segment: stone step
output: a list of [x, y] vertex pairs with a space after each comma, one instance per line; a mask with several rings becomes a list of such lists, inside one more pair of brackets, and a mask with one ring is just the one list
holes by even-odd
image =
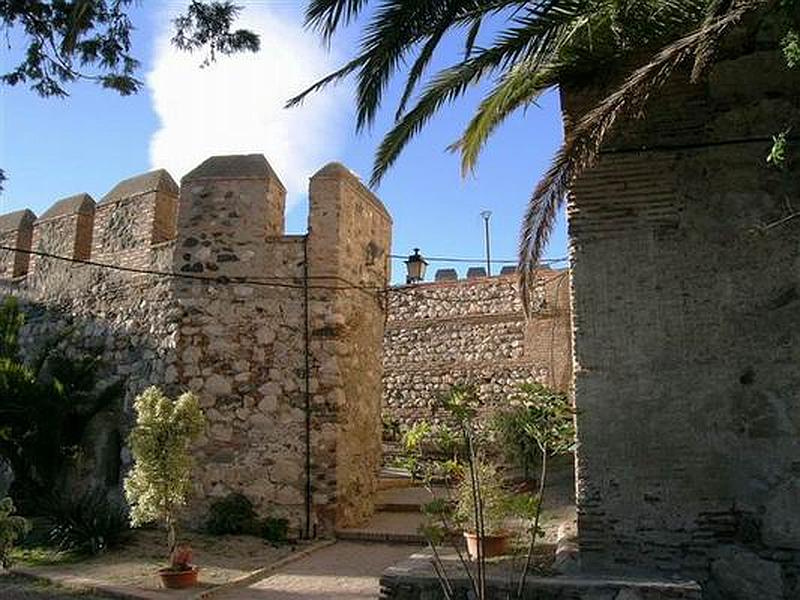
[[[394, 512], [401, 513], [405, 512], [416, 513], [421, 512], [422, 506], [430, 502], [433, 498], [427, 489], [418, 485], [413, 486], [386, 489], [379, 491], [376, 500], [376, 510], [383, 512]], [[433, 488], [433, 493], [438, 497], [446, 497], [446, 491], [442, 488]]]
[[357, 528], [337, 529], [335, 533], [337, 539], [346, 540], [425, 545], [424, 537], [417, 531], [423, 522], [423, 516], [418, 512], [377, 512], [365, 526]]

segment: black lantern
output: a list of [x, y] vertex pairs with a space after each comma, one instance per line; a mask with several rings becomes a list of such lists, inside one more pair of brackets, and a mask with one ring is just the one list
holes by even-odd
[[410, 255], [405, 262], [407, 269], [407, 285], [425, 280], [424, 279], [427, 263], [419, 253], [419, 248], [414, 248], [414, 254]]

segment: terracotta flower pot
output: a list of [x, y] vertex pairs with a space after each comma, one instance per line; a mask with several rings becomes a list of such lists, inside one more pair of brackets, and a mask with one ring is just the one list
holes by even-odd
[[160, 569], [158, 572], [164, 588], [173, 589], [182, 589], [191, 587], [197, 584], [199, 568], [194, 566], [186, 570], [175, 570], [169, 567]]
[[[483, 536], [481, 545], [484, 558], [489, 558], [501, 556], [507, 553], [510, 535], [506, 532], [501, 532], [496, 534]], [[469, 532], [463, 532], [467, 545], [467, 549], [469, 556], [473, 559], [478, 559], [478, 534]]]

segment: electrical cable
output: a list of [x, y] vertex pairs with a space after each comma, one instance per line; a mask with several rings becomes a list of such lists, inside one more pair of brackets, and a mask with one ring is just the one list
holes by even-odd
[[[341, 291], [357, 290], [370, 294], [393, 293], [452, 303], [471, 303], [505, 299], [507, 294], [498, 294], [476, 298], [447, 298], [442, 290], [428, 289], [417, 286], [368, 286], [356, 284], [342, 277], [334, 275], [316, 276], [308, 276], [307, 279], [339, 280], [344, 284], [337, 286], [311, 283], [304, 285], [304, 277], [300, 276], [296, 278], [278, 277], [211, 276], [194, 273], [183, 273], [118, 265], [90, 260], [63, 256], [41, 251], [22, 249], [0, 245], [0, 251], [16, 252], [65, 262], [130, 273], [169, 278], [184, 279], [222, 285], [239, 284], [247, 284], [261, 287], [300, 290], [318, 290]], [[506, 283], [513, 291], [516, 287], [516, 280], [506, 282], [499, 278], [492, 278], [493, 283]]]

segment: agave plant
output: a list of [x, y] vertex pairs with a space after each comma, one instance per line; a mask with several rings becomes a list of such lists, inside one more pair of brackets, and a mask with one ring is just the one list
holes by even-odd
[[[699, 79], [712, 61], [716, 47], [733, 26], [751, 11], [786, 11], [796, 25], [800, 3], [796, 0], [383, 0], [310, 0], [306, 13], [306, 23], [328, 41], [341, 29], [368, 13], [357, 56], [288, 102], [290, 106], [300, 103], [309, 94], [353, 74], [356, 78], [357, 129], [373, 124], [390, 80], [402, 73], [406, 80], [391, 130], [385, 135], [375, 157], [371, 183], [377, 185], [407, 144], [440, 109], [487, 79], [494, 82], [460, 138], [450, 148], [460, 153], [463, 172], [474, 170], [481, 150], [493, 132], [512, 112], [531, 106], [545, 91], [564, 85], [577, 89], [613, 69], [621, 72], [620, 83], [571, 129], [550, 168], [530, 198], [522, 227], [519, 250], [523, 296], [527, 306], [530, 275], [542, 252], [568, 186], [577, 174], [594, 163], [603, 140], [621, 118], [640, 115], [647, 101], [679, 66], [692, 62], [691, 78]], [[437, 48], [445, 37], [462, 36], [464, 53], [460, 61], [424, 79]], [[787, 60], [799, 53], [790, 28], [783, 41]], [[483, 28], [495, 30], [488, 45], [477, 45]]]

